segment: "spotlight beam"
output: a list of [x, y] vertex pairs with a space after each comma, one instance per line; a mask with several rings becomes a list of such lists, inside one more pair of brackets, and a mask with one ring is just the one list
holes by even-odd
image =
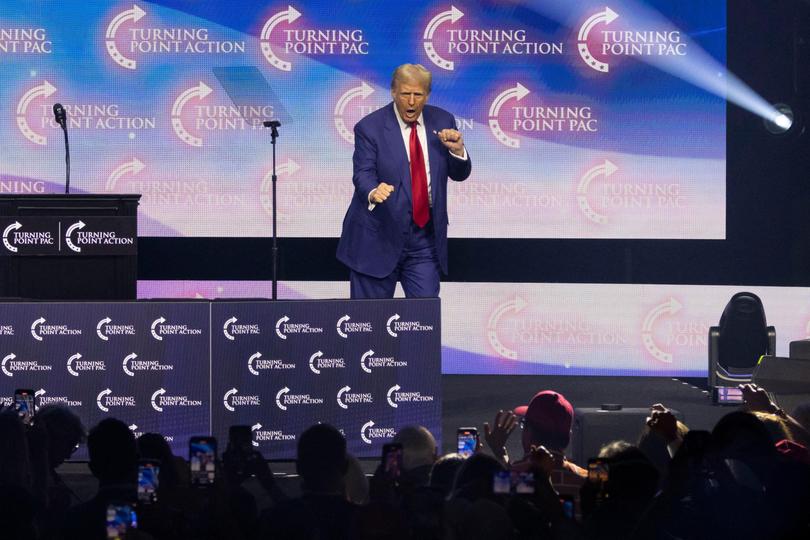
[[[688, 56], [669, 56], [647, 55], [633, 57], [717, 96], [733, 103], [759, 116], [765, 120], [776, 124], [782, 113], [737, 77], [661, 14], [647, 6], [631, 1], [625, 0], [619, 17], [624, 20], [624, 25], [633, 28], [655, 29], [666, 32], [679, 32], [683, 43], [687, 44]], [[575, 29], [582, 21], [582, 13], [575, 3], [568, 0], [516, 0], [517, 4], [566, 26]], [[781, 119], [783, 125], [787, 120]]]

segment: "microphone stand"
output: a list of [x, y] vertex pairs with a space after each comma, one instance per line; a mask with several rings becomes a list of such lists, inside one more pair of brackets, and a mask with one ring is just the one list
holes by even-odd
[[64, 135], [65, 148], [66, 176], [65, 193], [69, 195], [70, 177], [70, 154], [68, 132], [66, 119], [61, 125]]
[[277, 198], [276, 200], [277, 184], [276, 155], [276, 143], [279, 136], [278, 128], [282, 124], [278, 121], [264, 121], [263, 126], [271, 128], [272, 160], [272, 242], [271, 254], [272, 262], [272, 300], [277, 300], [277, 285], [278, 281], [277, 277], [278, 259], [277, 230]]

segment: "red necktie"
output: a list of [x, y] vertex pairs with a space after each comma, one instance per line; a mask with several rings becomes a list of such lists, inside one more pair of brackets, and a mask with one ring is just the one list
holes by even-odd
[[410, 123], [411, 133], [409, 142], [410, 152], [410, 167], [412, 186], [413, 222], [421, 228], [425, 226], [430, 219], [429, 208], [429, 202], [427, 188], [427, 182], [424, 157], [417, 130], [417, 122]]

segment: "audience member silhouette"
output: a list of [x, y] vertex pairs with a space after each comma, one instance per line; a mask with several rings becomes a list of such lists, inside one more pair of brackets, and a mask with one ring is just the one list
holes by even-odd
[[125, 422], [108, 417], [91, 429], [87, 439], [90, 471], [98, 481], [98, 491], [92, 499], [76, 506], [68, 512], [64, 532], [65, 540], [84, 540], [105, 539], [107, 535], [106, 530], [107, 510], [109, 505], [134, 505], [137, 499], [137, 450], [134, 436]]
[[32, 494], [32, 472], [26, 428], [15, 410], [7, 408], [0, 410], [0, 534], [1, 538], [36, 538], [36, 529], [34, 520], [38, 505]]
[[270, 511], [264, 519], [266, 530], [265, 539], [296, 540], [332, 539], [339, 540], [355, 538], [354, 528], [357, 506], [347, 500], [344, 479], [348, 464], [345, 438], [336, 428], [327, 424], [317, 424], [304, 431], [299, 438], [297, 450], [296, 469], [300, 476], [303, 493], [301, 497], [282, 502]]

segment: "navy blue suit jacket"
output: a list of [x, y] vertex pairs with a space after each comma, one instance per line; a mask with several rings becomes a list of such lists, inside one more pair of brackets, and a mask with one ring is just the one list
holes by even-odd
[[[352, 200], [343, 222], [342, 234], [337, 248], [337, 258], [353, 270], [379, 279], [393, 273], [401, 254], [412, 220], [412, 194], [409, 160], [392, 103], [362, 118], [354, 127], [355, 147], [353, 158], [353, 181], [355, 188]], [[441, 270], [447, 274], [447, 178], [463, 182], [471, 173], [471, 160], [468, 152], [466, 161], [453, 157], [433, 132], [448, 128], [457, 129], [453, 115], [440, 108], [427, 105], [422, 109], [428, 141], [428, 155], [431, 180], [432, 219], [435, 236], [436, 253]], [[387, 200], [369, 211], [368, 195], [381, 181], [394, 186], [394, 190]]]

